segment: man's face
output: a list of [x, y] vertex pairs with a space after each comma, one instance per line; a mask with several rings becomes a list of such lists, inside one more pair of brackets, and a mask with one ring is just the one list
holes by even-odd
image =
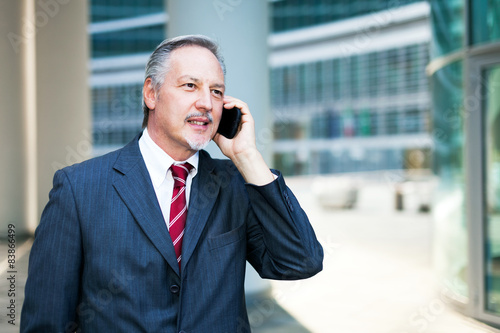
[[208, 49], [197, 46], [186, 46], [175, 50], [171, 53], [169, 63], [170, 68], [167, 74], [163, 85], [155, 95], [146, 89], [147, 80], [145, 86], [145, 101], [150, 109], [148, 125], [148, 131], [155, 142], [170, 155], [175, 159], [191, 155], [197, 150], [201, 149], [208, 144], [215, 134], [222, 114], [224, 90], [224, 75], [220, 64], [215, 56]]

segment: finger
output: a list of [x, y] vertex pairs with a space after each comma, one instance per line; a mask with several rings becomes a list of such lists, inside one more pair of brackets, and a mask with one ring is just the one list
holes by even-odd
[[236, 107], [238, 107], [244, 114], [249, 113], [249, 109], [247, 104], [244, 102], [240, 100], [229, 96], [225, 96], [224, 101], [224, 108], [228, 109]]
[[233, 103], [223, 106], [227, 109], [231, 109], [235, 107], [241, 110], [242, 117], [251, 116], [250, 110], [249, 110], [248, 106], [244, 103], [243, 102], [241, 103], [235, 102], [237, 103]]

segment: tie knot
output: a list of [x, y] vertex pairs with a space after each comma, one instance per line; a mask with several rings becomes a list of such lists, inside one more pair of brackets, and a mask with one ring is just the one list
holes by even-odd
[[194, 167], [188, 163], [184, 163], [182, 164], [172, 165], [171, 168], [172, 174], [174, 181], [174, 186], [185, 186], [188, 173]]

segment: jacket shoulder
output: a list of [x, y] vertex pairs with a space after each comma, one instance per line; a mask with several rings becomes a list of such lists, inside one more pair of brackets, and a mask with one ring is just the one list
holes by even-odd
[[85, 174], [94, 169], [102, 171], [107, 170], [112, 167], [118, 158], [120, 154], [122, 148], [115, 151], [107, 153], [107, 154], [95, 157], [89, 159], [63, 168], [59, 170], [69, 175], [81, 174]]
[[129, 166], [142, 159], [142, 156], [140, 152], [138, 141], [142, 133], [139, 133], [133, 140], [123, 147], [100, 156], [94, 157], [79, 163], [60, 169], [68, 174], [77, 174], [83, 172], [87, 174], [89, 170], [98, 169], [102, 172], [109, 170], [115, 166], [120, 159], [125, 165]]

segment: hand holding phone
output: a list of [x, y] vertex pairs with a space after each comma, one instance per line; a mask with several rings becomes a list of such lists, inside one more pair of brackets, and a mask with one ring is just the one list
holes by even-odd
[[217, 132], [222, 135], [229, 139], [234, 138], [238, 131], [241, 120], [241, 116], [242, 114], [240, 108], [235, 107], [231, 109], [224, 108], [222, 114], [219, 126]]
[[[232, 161], [246, 182], [259, 186], [266, 185], [275, 180], [275, 178], [266, 163], [256, 146], [256, 142], [254, 125], [254, 121], [246, 103], [240, 100], [225, 95], [224, 102], [230, 109], [224, 109], [222, 113], [220, 123], [217, 132], [226, 138], [215, 134], [214, 141], [220, 149], [222, 153]], [[236, 105], [241, 106], [241, 110], [234, 106]], [[245, 115], [244, 124], [242, 119]], [[224, 138], [233, 139], [228, 140]]]

